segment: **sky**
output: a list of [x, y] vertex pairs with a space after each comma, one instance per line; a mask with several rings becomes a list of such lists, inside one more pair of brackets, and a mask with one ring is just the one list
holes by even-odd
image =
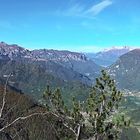
[[93, 52], [101, 50], [107, 48], [115, 46], [123, 46], [140, 47], [140, 0], [0, 0], [0, 41], [3, 41], [9, 44], [18, 44], [26, 48], [31, 49], [38, 49], [42, 48], [51, 49], [67, 50], [85, 52]]

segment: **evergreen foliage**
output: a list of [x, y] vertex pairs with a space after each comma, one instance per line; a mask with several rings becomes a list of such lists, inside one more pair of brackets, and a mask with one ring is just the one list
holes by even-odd
[[83, 139], [104, 140], [115, 140], [119, 138], [119, 134], [121, 133], [122, 127], [126, 127], [130, 125], [130, 121], [125, 120], [125, 119], [124, 115], [120, 115], [122, 116], [115, 119], [112, 118], [117, 114], [118, 116], [118, 112], [117, 112], [122, 96], [121, 92], [117, 90], [114, 80], [112, 80], [108, 74], [103, 70], [102, 72], [101, 70], [101, 77], [97, 78], [95, 84], [92, 88], [90, 93], [88, 97], [84, 102], [78, 101], [77, 101], [74, 97], [72, 101], [72, 105], [69, 109], [64, 102], [61, 94], [59, 89], [58, 89], [53, 92], [51, 91], [49, 86], [48, 86], [46, 91], [44, 94], [44, 98], [46, 102], [46, 106], [50, 112], [51, 113], [58, 118], [59, 118], [59, 121], [57, 125], [58, 126], [56, 131], [59, 132], [59, 138], [64, 139], [64, 138], [69, 139], [74, 139], [78, 140]]

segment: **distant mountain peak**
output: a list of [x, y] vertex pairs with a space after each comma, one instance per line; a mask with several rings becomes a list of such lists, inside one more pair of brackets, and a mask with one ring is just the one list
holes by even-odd
[[105, 49], [102, 51], [100, 52], [105, 52], [116, 51], [123, 50], [127, 50], [132, 51], [130, 50], [136, 49], [128, 46], [121, 46], [123, 47], [117, 46], [113, 46], [113, 47], [106, 49]]
[[7, 46], [9, 44], [4, 43], [6, 42], [1, 41], [0, 44], [0, 46]]
[[6, 49], [10, 48], [8, 49], [19, 49], [26, 50], [24, 48], [16, 44], [8, 44], [2, 41], [1, 43], [0, 41], [0, 48]]
[[24, 48], [19, 46], [16, 44], [8, 44], [4, 42], [0, 42], [0, 59], [4, 59], [3, 58], [7, 60], [8, 59], [12, 60], [22, 58], [26, 58], [24, 57], [30, 56], [30, 51], [26, 49], [24, 49]]
[[120, 56], [125, 54], [135, 49], [134, 47], [124, 46], [123, 47], [113, 46], [112, 48], [106, 49], [95, 54], [88, 54], [86, 55], [98, 64], [98, 65], [105, 66], [105, 67], [110, 65], [114, 63]]

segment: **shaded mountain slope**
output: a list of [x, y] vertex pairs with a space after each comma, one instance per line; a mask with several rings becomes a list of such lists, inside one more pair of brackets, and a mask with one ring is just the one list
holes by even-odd
[[54, 63], [33, 61], [18, 60], [6, 61], [0, 60], [0, 68], [1, 66], [0, 74], [0, 78], [4, 81], [6, 80], [6, 76], [12, 73], [12, 75], [9, 81], [9, 84], [14, 87], [22, 90], [22, 92], [26, 93], [32, 96], [37, 99], [40, 99], [47, 85], [49, 85], [54, 89], [58, 87], [60, 87], [61, 88], [65, 99], [68, 100], [70, 97], [75, 96], [80, 99], [82, 99], [86, 96], [87, 92], [88, 85], [90, 80], [82, 75], [76, 72], [72, 72], [67, 69], [63, 69], [63, 67]]
[[[5, 131], [1, 132], [0, 133], [0, 139], [3, 140], [20, 140], [18, 139], [25, 140], [44, 140], [48, 139], [57, 140], [57, 138], [52, 126], [48, 120], [49, 120], [49, 115], [36, 115], [24, 120], [20, 120], [15, 123], [9, 127], [3, 130]], [[8, 88], [6, 98], [6, 102], [2, 115], [2, 119], [0, 119], [1, 123], [0, 128], [1, 128], [12, 122], [14, 120], [19, 117], [24, 117], [34, 113], [37, 113], [46, 112], [46, 109], [42, 107], [37, 105], [33, 100], [26, 96], [26, 95], [15, 92], [15, 91]], [[4, 90], [3, 86], [0, 86], [0, 105], [2, 105], [2, 99]]]
[[140, 81], [140, 49], [136, 49], [132, 51], [131, 51], [126, 54], [122, 55], [117, 61], [117, 62], [110, 66], [108, 70], [110, 74], [114, 77], [117, 82], [118, 86], [123, 89], [136, 90], [140, 90], [140, 83], [139, 85]]

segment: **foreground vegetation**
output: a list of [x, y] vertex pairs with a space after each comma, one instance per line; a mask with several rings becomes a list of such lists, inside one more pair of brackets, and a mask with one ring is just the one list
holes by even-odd
[[43, 96], [45, 100], [40, 104], [34, 101], [30, 98], [22, 93], [20, 93], [14, 89], [8, 88], [6, 85], [5, 87], [1, 86], [0, 89], [0, 103], [1, 107], [0, 114], [0, 139], [3, 140], [66, 140], [84, 140], [88, 139], [99, 140], [115, 140], [119, 139], [124, 140], [139, 140], [140, 136], [138, 131], [135, 127], [129, 128], [130, 124], [130, 119], [124, 116], [120, 111], [123, 110], [121, 105], [122, 97], [123, 99], [121, 92], [116, 89], [115, 83], [105, 71], [102, 70], [101, 77], [97, 78], [94, 86], [92, 87], [90, 92], [86, 99], [79, 101], [73, 97], [72, 101], [70, 98], [68, 105], [63, 98], [59, 89], [54, 90], [52, 91], [49, 86], [47, 88]]

